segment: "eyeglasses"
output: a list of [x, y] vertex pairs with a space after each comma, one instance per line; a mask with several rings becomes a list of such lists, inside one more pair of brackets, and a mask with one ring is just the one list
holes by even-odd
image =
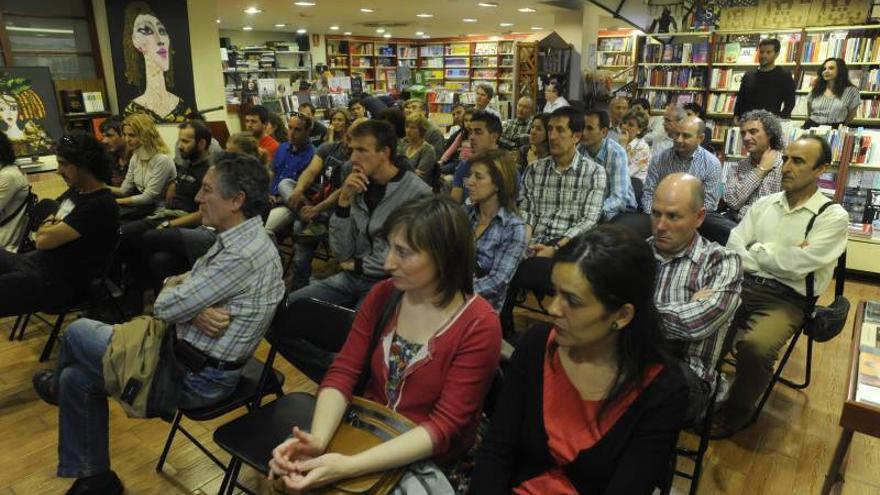
[[70, 135], [66, 135], [62, 137], [61, 137], [59, 141], [63, 144], [73, 146], [76, 144], [72, 137]]

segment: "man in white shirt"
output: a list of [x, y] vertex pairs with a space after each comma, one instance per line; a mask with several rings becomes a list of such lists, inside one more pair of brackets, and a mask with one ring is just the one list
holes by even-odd
[[552, 80], [545, 85], [544, 94], [546, 103], [543, 109], [543, 113], [547, 113], [549, 114], [559, 108], [569, 106], [569, 102], [564, 97], [560, 95], [558, 81]]
[[[830, 283], [835, 263], [846, 247], [847, 238], [848, 214], [841, 206], [834, 204], [819, 214], [822, 206], [831, 201], [818, 190], [817, 180], [829, 166], [832, 158], [830, 146], [819, 136], [805, 136], [787, 145], [782, 172], [782, 191], [758, 199], [731, 233], [727, 247], [741, 256], [745, 276], [741, 296], [742, 304], [734, 318], [733, 329], [743, 331], [737, 346], [737, 370], [728, 401], [714, 422], [710, 433], [715, 437], [726, 437], [747, 426], [755, 409], [755, 404], [770, 382], [774, 363], [781, 348], [801, 326], [812, 301], [808, 301], [807, 276], [814, 274], [814, 296], [821, 295]], [[815, 215], [813, 228], [806, 234], [808, 224]]]

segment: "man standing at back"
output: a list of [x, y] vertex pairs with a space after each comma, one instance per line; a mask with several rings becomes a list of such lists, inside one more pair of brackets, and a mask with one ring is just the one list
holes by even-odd
[[789, 119], [795, 104], [795, 83], [790, 72], [774, 65], [779, 53], [781, 45], [777, 39], [763, 39], [758, 45], [760, 65], [758, 69], [746, 73], [742, 80], [735, 104], [734, 111], [735, 118], [739, 118], [749, 111], [760, 109], [766, 110], [784, 119]]
[[279, 144], [267, 131], [267, 124], [269, 120], [269, 113], [267, 109], [259, 104], [249, 108], [245, 113], [245, 127], [247, 131], [251, 133], [258, 142], [258, 146], [266, 152], [270, 160], [274, 157], [279, 145]]
[[[793, 142], [786, 148], [782, 170], [782, 191], [758, 199], [749, 209], [738, 226], [731, 233], [726, 246], [741, 257], [745, 274], [742, 292], [742, 305], [735, 315], [733, 330], [742, 332], [736, 346], [737, 365], [735, 378], [728, 399], [720, 413], [715, 418], [711, 433], [717, 437], [729, 436], [748, 425], [755, 410], [756, 402], [769, 384], [779, 351], [803, 323], [806, 313], [815, 301], [808, 298], [811, 291], [814, 298], [824, 293], [831, 281], [835, 264], [846, 248], [847, 240], [848, 214], [840, 205], [834, 204], [819, 191], [817, 181], [830, 165], [832, 159], [831, 148], [823, 138], [807, 135]], [[812, 219], [812, 228], [806, 232]]]

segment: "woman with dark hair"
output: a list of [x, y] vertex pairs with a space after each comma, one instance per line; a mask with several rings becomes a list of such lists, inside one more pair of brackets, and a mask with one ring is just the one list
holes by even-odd
[[855, 117], [860, 103], [859, 90], [850, 82], [847, 65], [844, 60], [839, 58], [827, 58], [817, 72], [818, 77], [815, 81], [814, 86], [808, 97], [808, 118], [802, 128], [810, 128], [819, 125], [829, 125], [836, 128], [839, 124], [848, 124]]
[[340, 107], [330, 111], [330, 125], [325, 143], [328, 142], [335, 142], [343, 140], [352, 121], [351, 115], [347, 109]]
[[380, 112], [377, 119], [386, 121], [391, 124], [394, 129], [398, 139], [404, 138], [406, 134], [405, 128], [406, 126], [406, 119], [403, 112], [396, 108], [387, 108]]
[[621, 227], [603, 224], [575, 238], [556, 252], [552, 278], [556, 294], [549, 308], [555, 324], [534, 328], [518, 345], [505, 375], [504, 384], [487, 436], [479, 453], [470, 486], [471, 494], [548, 494], [607, 493], [635, 495], [652, 493], [668, 470], [688, 403], [688, 390], [679, 367], [668, 360], [654, 299], [656, 261], [648, 245]]
[[269, 112], [268, 119], [266, 126], [266, 134], [270, 135], [280, 144], [288, 141], [288, 130], [286, 122], [282, 116], [274, 112]]
[[12, 143], [4, 132], [0, 132], [0, 248], [10, 252], [17, 252], [25, 232], [28, 221], [27, 205], [30, 192], [28, 181], [26, 177], [15, 163], [15, 155]]
[[[384, 265], [392, 277], [375, 285], [361, 305], [345, 344], [321, 383], [309, 433], [295, 427], [292, 437], [275, 448], [269, 467], [277, 487], [299, 492], [360, 475], [395, 468], [430, 459], [444, 466], [460, 457], [474, 443], [484, 397], [497, 370], [500, 355], [501, 333], [499, 320], [486, 300], [473, 293], [474, 246], [465, 213], [448, 198], [426, 197], [408, 201], [389, 216], [384, 225], [390, 247]], [[365, 373], [369, 375], [363, 397], [387, 406], [417, 424], [410, 431], [353, 456], [325, 452], [349, 404], [355, 387]], [[381, 332], [378, 343], [369, 355], [374, 328], [387, 311], [390, 316]]]
[[112, 166], [111, 160], [103, 144], [83, 131], [62, 137], [56, 144], [58, 172], [70, 188], [58, 200], [58, 209], [42, 221], [36, 233], [36, 250], [25, 254], [14, 254], [0, 250], [0, 316], [16, 315], [73, 303], [84, 293], [90, 281], [101, 273], [117, 242], [119, 226], [117, 205], [106, 183], [110, 178]]
[[529, 144], [520, 147], [518, 155], [518, 166], [521, 173], [529, 164], [542, 158], [549, 156], [548, 126], [549, 127], [550, 114], [542, 113], [535, 116], [531, 124], [529, 134]]

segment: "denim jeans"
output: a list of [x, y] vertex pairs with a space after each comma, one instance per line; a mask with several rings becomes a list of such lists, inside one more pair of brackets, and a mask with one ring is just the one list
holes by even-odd
[[365, 278], [352, 272], [343, 271], [325, 279], [317, 281], [290, 294], [288, 298], [288, 305], [299, 299], [312, 298], [350, 308], [357, 309], [369, 291], [377, 281]]
[[[109, 448], [109, 422], [107, 398], [104, 383], [102, 358], [111, 340], [113, 326], [93, 320], [80, 319], [71, 323], [62, 337], [58, 367], [59, 391], [59, 460], [57, 472], [58, 477], [73, 477], [80, 478], [103, 473], [110, 469]], [[182, 385], [181, 407], [203, 407], [223, 399], [235, 390], [241, 370], [222, 371], [207, 368], [198, 374], [188, 374]]]

